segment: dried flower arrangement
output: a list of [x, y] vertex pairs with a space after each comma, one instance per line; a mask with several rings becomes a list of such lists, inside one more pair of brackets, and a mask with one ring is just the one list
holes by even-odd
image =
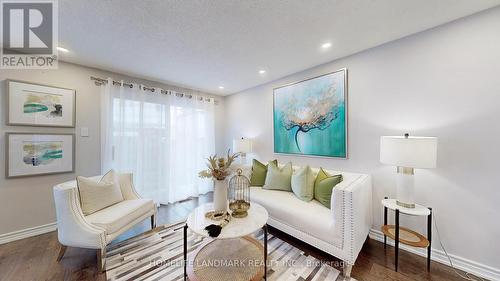
[[231, 174], [230, 167], [234, 161], [241, 154], [237, 153], [231, 154], [229, 149], [226, 158], [221, 157], [217, 157], [217, 154], [212, 155], [207, 158], [208, 162], [207, 164], [208, 170], [204, 170], [199, 172], [199, 178], [213, 178], [217, 180], [225, 180], [226, 177]]

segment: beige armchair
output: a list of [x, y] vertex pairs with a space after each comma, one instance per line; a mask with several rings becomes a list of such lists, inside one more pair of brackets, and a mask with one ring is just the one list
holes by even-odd
[[[99, 271], [103, 271], [105, 265], [103, 261], [106, 252], [106, 247], [111, 241], [143, 220], [151, 216], [151, 226], [153, 229], [156, 225], [156, 217], [157, 209], [153, 200], [149, 199], [142, 199], [135, 190], [133, 185], [132, 174], [120, 174], [119, 178], [122, 194], [125, 200], [89, 215], [84, 215], [81, 209], [80, 204], [76, 181], [70, 181], [56, 185], [53, 189], [57, 219], [58, 239], [61, 244], [61, 249], [58, 258], [58, 262], [62, 259], [67, 247], [73, 247], [97, 249], [97, 258]], [[96, 181], [100, 180], [101, 176], [93, 177]]]

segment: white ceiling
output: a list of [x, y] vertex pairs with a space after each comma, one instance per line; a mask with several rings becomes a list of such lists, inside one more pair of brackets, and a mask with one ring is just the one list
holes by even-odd
[[[252, 0], [244, 1], [222, 0], [198, 0], [168, 1], [152, 0], [144, 1], [122, 0], [59, 0], [59, 36], [60, 46], [70, 49], [70, 53], [60, 53], [63, 60], [80, 64], [109, 70], [134, 76], [191, 88], [222, 95], [238, 92], [326, 62], [406, 36], [500, 4], [500, 0], [299, 0], [280, 1], [276, 0]], [[319, 47], [323, 42], [332, 42], [332, 47], [325, 51]], [[257, 72], [261, 69], [268, 71], [263, 76]], [[226, 89], [219, 89], [221, 85]]]

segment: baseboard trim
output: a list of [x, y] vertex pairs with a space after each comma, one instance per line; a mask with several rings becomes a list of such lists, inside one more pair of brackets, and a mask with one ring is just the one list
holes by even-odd
[[57, 226], [55, 222], [43, 225], [25, 229], [3, 234], [0, 235], [0, 245], [3, 244], [35, 236], [43, 234], [57, 230]]
[[[450, 254], [449, 255], [453, 262], [454, 266], [458, 269], [468, 272], [489, 280], [500, 280], [500, 269], [491, 267], [465, 258]], [[431, 257], [432, 260], [449, 266], [449, 262], [445, 254], [442, 250], [439, 250], [432, 248]], [[425, 249], [411, 247], [400, 243], [400, 249], [420, 256], [427, 257], [427, 253]], [[372, 229], [370, 231], [369, 237], [377, 241], [384, 242], [384, 236], [382, 232], [378, 230]], [[394, 241], [391, 239], [387, 239], [387, 244], [393, 246], [394, 246]]]

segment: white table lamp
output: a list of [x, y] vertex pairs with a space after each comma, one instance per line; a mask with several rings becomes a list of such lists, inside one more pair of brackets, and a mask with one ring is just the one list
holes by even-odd
[[246, 163], [246, 154], [252, 152], [252, 143], [251, 139], [248, 139], [242, 138], [240, 139], [234, 139], [233, 142], [233, 151], [236, 153], [240, 153], [241, 157], [241, 161], [242, 163]]
[[397, 166], [397, 204], [402, 207], [411, 208], [415, 208], [414, 197], [414, 168], [435, 168], [437, 155], [437, 137], [416, 137], [406, 134], [403, 136], [382, 136], [380, 144], [380, 162], [386, 164]]

